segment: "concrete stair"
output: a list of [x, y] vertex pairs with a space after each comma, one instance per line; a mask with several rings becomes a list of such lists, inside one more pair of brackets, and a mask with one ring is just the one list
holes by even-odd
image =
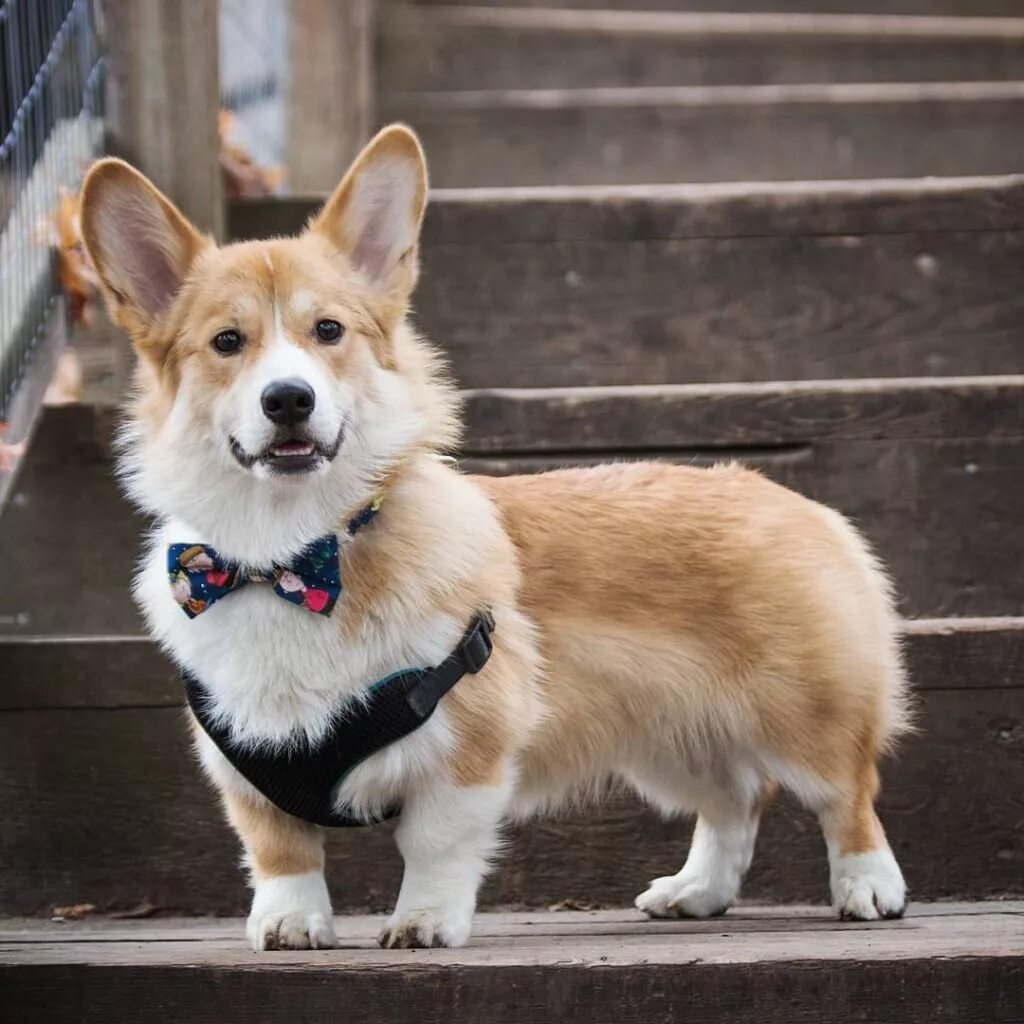
[[[1024, 8], [1011, 0], [646, 0], [644, 12], [625, 0], [451, 4], [389, 5], [380, 22], [381, 116], [404, 115], [423, 132], [437, 185], [426, 227], [416, 319], [445, 350], [464, 389], [466, 471], [498, 474], [645, 456], [699, 463], [734, 457], [853, 516], [894, 571], [920, 726], [885, 767], [881, 810], [918, 904], [904, 922], [862, 927], [837, 924], [823, 907], [828, 874], [817, 824], [785, 799], [767, 815], [745, 897], [789, 907], [740, 906], [721, 921], [650, 924], [623, 910], [648, 879], [682, 863], [689, 826], [661, 820], [629, 798], [519, 829], [482, 897], [485, 908], [528, 908], [523, 914], [486, 913], [468, 951], [372, 951], [377, 920], [343, 918], [340, 951], [251, 956], [238, 921], [197, 921], [195, 916], [246, 912], [234, 838], [192, 760], [174, 670], [144, 636], [127, 587], [145, 524], [118, 495], [110, 470], [111, 412], [79, 406], [48, 411], [0, 527], [8, 567], [0, 598], [0, 864], [0, 915], [47, 915], [54, 906], [93, 903], [100, 914], [184, 915], [183, 921], [0, 922], [0, 1021], [335, 1019], [521, 1022], [540, 1020], [746, 1022], [1019, 1022], [1024, 1008], [1024, 784], [1024, 472], [1024, 291], [1024, 146], [1012, 130], [1024, 106]], [[385, 912], [393, 901], [402, 868], [387, 827], [330, 836], [328, 874], [339, 913]], [[236, 239], [296, 231], [318, 202], [317, 197], [231, 203], [228, 230]], [[618, 908], [556, 915], [547, 906]]]

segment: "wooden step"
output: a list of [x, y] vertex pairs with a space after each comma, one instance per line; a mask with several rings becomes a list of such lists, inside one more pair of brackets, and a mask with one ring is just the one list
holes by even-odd
[[[1024, 316], [1024, 176], [938, 181], [436, 191], [427, 218], [416, 314], [428, 335], [447, 351], [460, 382], [466, 387], [620, 384], [1015, 373], [1021, 371], [1020, 334]], [[241, 201], [229, 207], [230, 232], [237, 239], [300, 231], [319, 200], [300, 196], [291, 200]]]
[[[25, 630], [0, 638], [0, 804], [6, 811], [0, 836], [0, 914], [46, 913], [51, 906], [86, 902], [140, 912], [240, 913], [246, 900], [234, 842], [190, 752], [179, 684], [170, 665], [150, 642], [138, 636], [47, 636]], [[1024, 837], [1018, 807], [1024, 779], [1024, 619], [909, 621], [905, 646], [919, 701], [918, 732], [902, 745], [899, 758], [885, 765], [882, 812], [914, 893], [921, 898], [975, 898], [1024, 894]], [[689, 828], [680, 822], [666, 822], [631, 800], [618, 800], [590, 813], [530, 825], [516, 831], [510, 852], [486, 890], [485, 903], [545, 906], [567, 899], [625, 906], [648, 879], [681, 865]], [[747, 890], [753, 899], [823, 900], [827, 877], [821, 837], [811, 816], [785, 801], [768, 816]], [[4, 523], [3, 549], [26, 551], [64, 607], [82, 617], [94, 614], [90, 604], [119, 587], [125, 596], [130, 544], [117, 541], [117, 521], [96, 523], [90, 536], [73, 520], [50, 538], [61, 566], [75, 560], [66, 552], [90, 541], [95, 580], [76, 589], [55, 571], [40, 536], [33, 546], [12, 546]], [[338, 908], [384, 910], [396, 896], [400, 867], [388, 826], [364, 831], [340, 830], [330, 838], [330, 869]], [[919, 533], [904, 529], [904, 541], [924, 564], [942, 564], [954, 546], [920, 545]], [[972, 482], [965, 476], [934, 499], [936, 508]], [[1008, 574], [1019, 574], [1020, 552], [1004, 549]], [[914, 476], [889, 465], [898, 486], [915, 487]], [[998, 513], [1008, 541], [1017, 535], [1004, 526], [1020, 516]], [[4, 589], [5, 601], [24, 581], [9, 577]], [[892, 501], [872, 493], [873, 503]]]
[[425, 90], [465, 90], [554, 89], [599, 87], [754, 85], [795, 83], [854, 82], [998, 81], [1024, 78], [1024, 18], [930, 18], [884, 15], [753, 14], [713, 14], [678, 11], [596, 11], [468, 6], [429, 7], [398, 6], [384, 19], [377, 76], [383, 93]]
[[[1021, 14], [1020, 0], [473, 0], [473, 6], [499, 8], [581, 9], [643, 11], [667, 10], [688, 12], [761, 13], [795, 12], [818, 14], [875, 14], [937, 16], [1017, 16]], [[411, 0], [415, 5], [424, 7], [451, 6], [454, 0]]]
[[[737, 458], [788, 486], [842, 510], [857, 522], [892, 570], [904, 615], [1017, 615], [1024, 606], [1024, 534], [1006, 528], [1024, 515], [1024, 377], [803, 383], [772, 385], [490, 390], [466, 392], [465, 469], [490, 473], [529, 472], [560, 465], [652, 457], [703, 464]], [[72, 407], [49, 410], [0, 525], [0, 542], [6, 550], [33, 553], [9, 566], [0, 597], [0, 635], [139, 634], [142, 625], [127, 592], [144, 525], [118, 493], [110, 461], [111, 415]], [[55, 599], [62, 594], [83, 594], [80, 600]]]
[[407, 121], [419, 132], [430, 156], [432, 182], [449, 187], [759, 181], [1011, 174], [1024, 165], [1024, 133], [1007, 130], [1024, 119], [1024, 82], [970, 82], [676, 87], [419, 93], [382, 98], [382, 119]]
[[252, 954], [241, 944], [241, 920], [56, 923], [0, 922], [0, 1023], [45, 1020], [47, 1024], [165, 1024], [169, 1021], [292, 1023], [404, 1024], [413, 1016], [424, 1024], [479, 1022], [506, 1024], [583, 1020], [593, 1024], [644, 1024], [683, 1020], [693, 1024], [820, 1024], [851, 1024], [865, 1020], [906, 1024], [1007, 1024], [1018, 1021], [1024, 994], [1024, 904], [1008, 903], [912, 905], [905, 920], [864, 926], [838, 923], [812, 908], [746, 909], [714, 922], [644, 922], [624, 912], [497, 914], [481, 916], [473, 944], [462, 950], [381, 951], [370, 944], [381, 922], [364, 916], [337, 920], [342, 947], [332, 951]]

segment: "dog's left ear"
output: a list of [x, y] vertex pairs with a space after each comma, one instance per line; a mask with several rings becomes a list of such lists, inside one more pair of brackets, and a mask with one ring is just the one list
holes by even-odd
[[396, 321], [404, 313], [418, 275], [418, 241], [427, 199], [427, 168], [422, 148], [415, 134], [404, 125], [394, 124], [383, 129], [367, 144], [323, 209], [310, 224], [309, 231], [328, 237], [365, 276], [382, 298]]

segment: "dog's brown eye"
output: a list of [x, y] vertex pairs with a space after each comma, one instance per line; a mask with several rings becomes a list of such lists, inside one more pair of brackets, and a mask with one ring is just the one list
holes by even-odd
[[337, 343], [342, 334], [344, 329], [340, 323], [334, 320], [328, 319], [317, 321], [316, 328], [316, 332], [318, 337], [321, 342], [329, 344]]
[[243, 341], [241, 334], [237, 331], [233, 330], [226, 330], [218, 333], [213, 339], [212, 344], [216, 351], [223, 355], [230, 355], [235, 353], [242, 347]]

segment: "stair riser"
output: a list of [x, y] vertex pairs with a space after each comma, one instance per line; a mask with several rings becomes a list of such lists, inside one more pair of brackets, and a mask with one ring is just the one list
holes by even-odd
[[1024, 962], [1020, 957], [1002, 956], [957, 959], [847, 960], [835, 965], [820, 961], [703, 964], [700, 960], [700, 942], [695, 942], [693, 964], [652, 965], [612, 962], [597, 965], [565, 963], [505, 965], [471, 966], [439, 962], [432, 952], [376, 970], [347, 968], [329, 953], [294, 954], [284, 964], [267, 954], [257, 957], [240, 949], [232, 965], [202, 968], [179, 946], [162, 966], [129, 966], [112, 963], [23, 965], [0, 968], [0, 985], [5, 993], [0, 1022], [14, 1024], [37, 1018], [40, 1006], [46, 1006], [46, 1024], [102, 1024], [130, 1020], [134, 1024], [165, 1024], [169, 1020], [294, 1024], [298, 1013], [307, 1024], [403, 1024], [413, 1016], [421, 1024], [449, 1024], [454, 1020], [507, 1024], [578, 1019], [593, 1024], [645, 1024], [685, 1020], [690, 1024], [820, 1024], [824, 1005], [831, 1024], [863, 1022], [865, 1006], [872, 1007], [870, 1020], [908, 1024], [985, 1024], [1017, 1020]]
[[815, 34], [751, 32], [750, 36], [702, 36], [699, 32], [555, 31], [542, 27], [528, 28], [482, 25], [454, 25], [421, 17], [395, 19], [383, 32], [378, 79], [382, 93], [424, 90], [540, 89], [690, 85], [696, 86], [842, 82], [998, 81], [1024, 78], [1024, 39], [986, 40], [930, 37], [906, 39], [836, 37], [823, 30]]
[[[498, 197], [436, 199], [428, 213], [422, 257], [423, 274], [415, 300], [417, 323], [448, 353], [459, 381], [466, 387], [512, 387], [1012, 373], [1021, 369], [1019, 331], [1024, 315], [1024, 196], [1015, 183], [949, 190], [865, 186], [863, 193], [808, 190], [727, 197], [654, 190], [650, 198], [595, 196], [508, 201]], [[232, 205], [229, 212], [233, 237], [248, 238], [298, 231], [317, 204], [314, 199]]]
[[[737, 458], [784, 484], [843, 511], [857, 523], [892, 571], [904, 615], [920, 616], [1018, 614], [1024, 605], [1024, 535], [1004, 525], [1019, 520], [1024, 503], [1024, 398], [1022, 385], [946, 385], [801, 391], [767, 390], [737, 397], [726, 389], [703, 396], [686, 389], [593, 398], [603, 392], [568, 391], [560, 398], [478, 393], [467, 395], [466, 469], [497, 473], [530, 472], [554, 466], [626, 458], [662, 457], [675, 461], [706, 463]], [[59, 537], [69, 556], [39, 558], [27, 564], [0, 594], [0, 635], [139, 634], [142, 626], [128, 594], [144, 524], [118, 492], [109, 458], [109, 433], [84, 409], [50, 410], [2, 524], [3, 545], [11, 550], [50, 551]], [[56, 593], [89, 593], [71, 606], [52, 599]], [[70, 518], [66, 513], [81, 494], [90, 494], [89, 504]]]
[[[0, 803], [8, 810], [0, 839], [0, 915], [44, 913], [53, 905], [87, 902], [130, 909], [144, 903], [183, 914], [243, 913], [247, 901], [235, 843], [191, 754], [178, 686], [163, 656], [147, 644], [103, 642], [65, 646], [8, 644], [2, 651], [14, 685], [6, 687], [0, 718]], [[981, 898], [1022, 893], [1022, 842], [1016, 795], [1024, 790], [1024, 690], [1024, 629], [994, 631], [912, 635], [906, 644], [911, 675], [920, 688], [919, 733], [902, 742], [899, 759], [885, 765], [881, 812], [916, 899]], [[544, 906], [565, 899], [626, 906], [650, 878], [679, 868], [690, 829], [683, 822], [664, 822], [632, 800], [620, 799], [592, 812], [521, 828], [484, 896], [484, 903]], [[745, 894], [774, 901], [818, 901], [828, 898], [824, 845], [813, 817], [784, 800], [767, 815]], [[386, 910], [397, 892], [401, 864], [387, 826], [366, 830], [337, 830], [329, 836], [329, 872], [337, 910]], [[102, 691], [102, 679], [117, 679], [117, 685]]]
[[580, 106], [571, 99], [550, 108], [489, 105], [462, 108], [424, 107], [422, 100], [384, 100], [383, 119], [408, 121], [420, 134], [431, 159], [431, 179], [438, 187], [450, 187], [759, 181], [944, 176], [1013, 173], [1024, 165], [1024, 134], [1005, 130], [1024, 119], [1024, 99], [950, 99], [946, 100], [745, 102], [651, 103], [617, 106]]

